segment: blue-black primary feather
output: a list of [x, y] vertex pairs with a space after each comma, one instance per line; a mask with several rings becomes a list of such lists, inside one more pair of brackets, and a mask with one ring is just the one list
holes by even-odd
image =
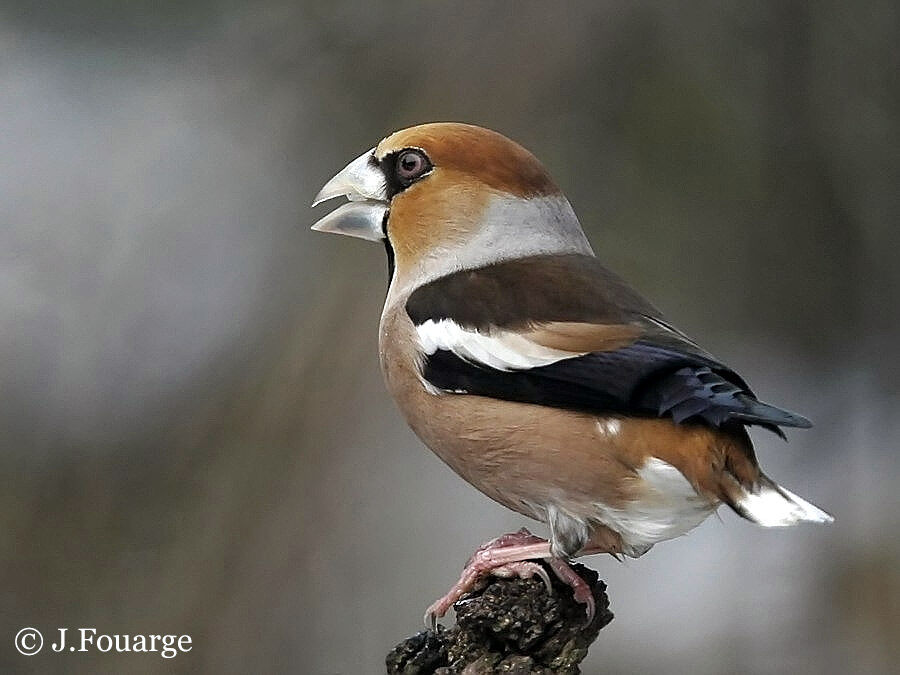
[[439, 350], [426, 358], [422, 374], [434, 386], [449, 391], [597, 413], [609, 413], [670, 418], [677, 423], [703, 423], [716, 427], [731, 423], [760, 425], [782, 436], [779, 426], [808, 427], [812, 424], [803, 417], [759, 401], [741, 378], [725, 366], [709, 358], [639, 341], [621, 349], [593, 353], [526, 370], [501, 371], [468, 361], [447, 350]]

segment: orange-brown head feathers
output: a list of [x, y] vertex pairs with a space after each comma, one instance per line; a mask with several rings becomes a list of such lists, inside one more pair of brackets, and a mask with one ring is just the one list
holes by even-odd
[[535, 156], [516, 143], [494, 131], [461, 123], [431, 123], [404, 129], [386, 137], [370, 153], [366, 152], [325, 185], [315, 202], [346, 194], [352, 202], [318, 222], [314, 228], [373, 239], [387, 238], [396, 266], [395, 280], [407, 286], [451, 272], [506, 259], [545, 253], [592, 253], [570, 205]]
[[486, 225], [491, 204], [504, 199], [529, 199], [560, 195], [559, 191], [542, 165], [529, 151], [499, 133], [475, 126], [457, 123], [431, 123], [405, 129], [388, 136], [376, 147], [375, 157], [389, 168], [407, 149], [416, 149], [424, 153], [432, 167], [429, 173], [393, 195], [388, 223], [388, 236], [395, 253], [398, 269], [402, 272], [413, 267], [424, 257], [442, 256], [457, 250]]
[[379, 160], [408, 148], [418, 148], [426, 153], [435, 167], [435, 176], [444, 173], [452, 175], [452, 180], [463, 182], [474, 181], [484, 188], [519, 197], [526, 198], [558, 194], [559, 190], [543, 166], [535, 156], [517, 143], [494, 131], [473, 125], [458, 123], [429, 123], [401, 130], [387, 137], [376, 147], [375, 154]]

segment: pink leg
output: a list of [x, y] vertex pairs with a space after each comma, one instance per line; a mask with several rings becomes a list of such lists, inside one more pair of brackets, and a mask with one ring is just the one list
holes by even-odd
[[517, 532], [503, 535], [482, 545], [473, 555], [466, 565], [460, 578], [448, 592], [429, 607], [425, 615], [425, 624], [433, 628], [437, 619], [444, 616], [451, 606], [465, 594], [473, 589], [479, 580], [488, 573], [507, 578], [517, 575], [528, 579], [538, 573], [550, 591], [549, 578], [539, 565], [530, 561], [537, 559], [546, 559], [557, 577], [572, 588], [576, 601], [585, 604], [589, 624], [594, 615], [594, 599], [589, 587], [565, 561], [551, 555], [549, 542], [532, 534], [527, 529], [523, 528]]

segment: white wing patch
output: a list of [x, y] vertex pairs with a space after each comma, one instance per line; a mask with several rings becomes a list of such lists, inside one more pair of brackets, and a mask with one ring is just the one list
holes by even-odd
[[615, 418], [601, 418], [597, 420], [597, 427], [600, 432], [607, 436], [614, 436], [620, 433], [621, 429], [621, 422]]
[[530, 340], [515, 331], [493, 329], [489, 334], [464, 328], [450, 319], [443, 319], [436, 321], [430, 319], [416, 327], [421, 348], [424, 354], [429, 356], [440, 350], [447, 350], [467, 361], [502, 371], [526, 370], [555, 363], [562, 360], [582, 356], [584, 352], [573, 352], [546, 347]]

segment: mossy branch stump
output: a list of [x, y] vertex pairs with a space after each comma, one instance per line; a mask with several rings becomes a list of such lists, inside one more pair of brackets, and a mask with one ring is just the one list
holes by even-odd
[[502, 579], [489, 576], [478, 589], [460, 599], [454, 606], [457, 619], [456, 625], [448, 629], [442, 626], [416, 634], [397, 645], [386, 657], [388, 675], [479, 675], [506, 674], [575, 675], [581, 672], [579, 666], [599, 633], [612, 619], [605, 585], [594, 571], [579, 564], [572, 566], [591, 587], [597, 605], [594, 620], [586, 626], [585, 606], [575, 601], [570, 588], [558, 581], [548, 567], [554, 590], [550, 595], [541, 579]]

